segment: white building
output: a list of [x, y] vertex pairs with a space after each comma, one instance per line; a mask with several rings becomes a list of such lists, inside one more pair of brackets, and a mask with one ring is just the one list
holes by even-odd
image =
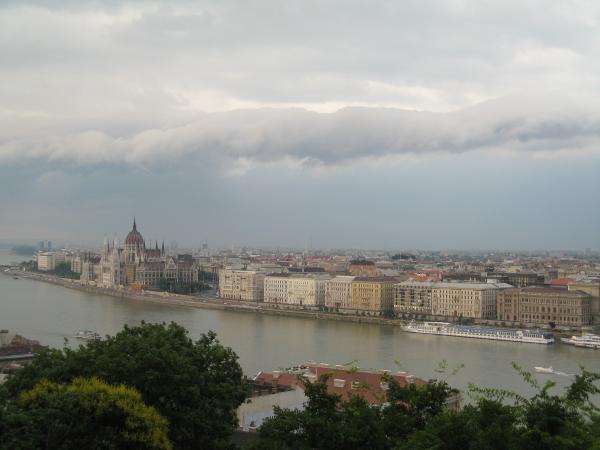
[[250, 270], [223, 269], [219, 271], [219, 294], [220, 298], [234, 300], [250, 301], [259, 302], [263, 301], [264, 280], [265, 274], [256, 271]]
[[356, 278], [353, 276], [337, 276], [325, 282], [325, 306], [330, 308], [343, 309], [348, 309], [352, 308], [352, 281]]
[[302, 306], [323, 306], [325, 303], [325, 283], [330, 278], [329, 275], [319, 274], [274, 274], [264, 277], [264, 302], [282, 304]]

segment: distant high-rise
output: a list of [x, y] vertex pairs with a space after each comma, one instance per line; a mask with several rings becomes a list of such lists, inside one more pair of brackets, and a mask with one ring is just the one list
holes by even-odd
[[45, 241], [39, 241], [38, 244], [38, 249], [40, 250], [44, 250], [45, 248]]
[[52, 243], [51, 241], [47, 241], [47, 250], [51, 251], [52, 249]]

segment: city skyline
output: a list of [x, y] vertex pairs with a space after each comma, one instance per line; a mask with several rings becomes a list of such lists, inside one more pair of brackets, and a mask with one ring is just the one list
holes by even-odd
[[600, 209], [595, 206], [600, 188], [600, 78], [598, 33], [600, 6], [584, 2], [504, 2], [495, 4], [461, 1], [383, 3], [260, 2], [247, 6], [236, 2], [28, 1], [0, 5], [0, 27], [3, 31], [0, 82], [0, 242], [48, 240], [94, 245], [95, 236], [120, 234], [137, 214], [147, 236], [188, 246], [208, 242], [214, 247], [242, 246], [311, 248], [553, 250], [600, 248]]

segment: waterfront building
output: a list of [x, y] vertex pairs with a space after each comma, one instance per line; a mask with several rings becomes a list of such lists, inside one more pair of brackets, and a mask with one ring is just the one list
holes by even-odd
[[55, 254], [52, 252], [41, 252], [37, 254], [37, 264], [38, 270], [43, 271], [51, 271], [55, 269], [56, 260], [55, 259]]
[[580, 291], [550, 288], [531, 288], [507, 289], [499, 293], [497, 297], [497, 319], [502, 320], [508, 320], [531, 324], [540, 324], [547, 325], [552, 323], [558, 326], [569, 326], [578, 327], [592, 324], [592, 297], [587, 293]]
[[81, 256], [73, 256], [70, 261], [70, 271], [76, 273], [81, 274], [82, 270], [82, 264], [83, 260], [82, 260]]
[[224, 299], [235, 300], [259, 302], [263, 302], [264, 284], [265, 274], [252, 270], [223, 269], [219, 271], [219, 296]]
[[353, 276], [337, 276], [325, 282], [325, 306], [329, 308], [344, 309], [352, 309], [352, 281], [356, 278]]
[[441, 316], [452, 317], [459, 317], [483, 319], [493, 319], [496, 315], [496, 298], [497, 292], [501, 289], [498, 285], [491, 283], [454, 283], [442, 282], [433, 284], [431, 298], [432, 314]]
[[102, 267], [100, 264], [101, 259], [97, 256], [87, 255], [83, 260], [81, 264], [80, 281], [83, 283], [97, 283], [101, 281], [102, 277]]
[[463, 317], [468, 318], [491, 319], [495, 318], [496, 312], [496, 294], [501, 290], [512, 286], [502, 283], [497, 284], [491, 283], [463, 282], [423, 282], [411, 280], [395, 284], [394, 311], [398, 314], [424, 314], [451, 317]]
[[352, 282], [352, 309], [370, 314], [379, 315], [393, 311], [394, 291], [394, 285], [398, 279], [392, 277], [356, 277]]
[[329, 275], [315, 274], [271, 274], [264, 277], [264, 303], [271, 303], [302, 306], [323, 306], [325, 302], [325, 286], [326, 280], [330, 278]]
[[409, 280], [394, 285], [394, 312], [401, 314], [432, 314], [432, 290], [435, 283], [426, 281], [422, 282], [418, 281]]
[[594, 324], [600, 324], [600, 278], [596, 277], [582, 277], [568, 282], [568, 291], [580, 291], [589, 294], [591, 298], [591, 309], [592, 319]]
[[[98, 278], [98, 282], [106, 287], [134, 286], [141, 288], [158, 288], [161, 280], [165, 280], [171, 284], [178, 283], [190, 284], [199, 282], [199, 267], [194, 261], [191, 255], [168, 256], [165, 251], [164, 245], [159, 249], [157, 241], [154, 248], [147, 248], [142, 234], [138, 231], [136, 222], [134, 218], [132, 230], [128, 234], [121, 248], [114, 239], [112, 245], [105, 238], [100, 259], [101, 274]], [[89, 266], [87, 272], [88, 278], [91, 273]]]

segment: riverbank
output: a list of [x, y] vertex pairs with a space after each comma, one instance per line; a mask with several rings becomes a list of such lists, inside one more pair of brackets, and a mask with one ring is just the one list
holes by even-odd
[[[241, 302], [197, 295], [185, 295], [151, 291], [145, 291], [137, 292], [124, 289], [118, 289], [80, 284], [77, 280], [65, 279], [52, 275], [35, 272], [26, 272], [10, 270], [6, 271], [2, 271], [6, 276], [20, 277], [57, 285], [70, 289], [91, 293], [126, 299], [130, 299], [172, 306], [191, 308], [211, 309], [279, 316], [295, 317], [322, 320], [327, 320], [384, 325], [400, 326], [410, 321], [406, 319], [346, 314], [309, 309], [299, 309], [262, 303]], [[582, 331], [576, 328], [560, 329], [553, 329], [537, 326], [525, 327], [521, 324], [508, 324], [494, 320], [477, 320], [477, 324], [483, 326], [514, 328], [543, 329], [551, 332], [558, 337], [569, 336]], [[452, 318], [428, 317], [424, 320], [445, 321], [451, 322]]]
[[309, 310], [285, 309], [258, 303], [240, 302], [207, 297], [154, 292], [150, 291], [135, 292], [127, 290], [109, 288], [79, 284], [76, 280], [63, 279], [55, 276], [31, 272], [12, 271], [4, 272], [4, 275], [34, 280], [61, 286], [69, 289], [126, 299], [130, 299], [173, 306], [192, 308], [211, 309], [279, 316], [296, 317], [323, 320], [332, 320], [349, 322], [399, 326], [404, 322], [398, 319], [392, 319], [380, 317], [357, 316]]

